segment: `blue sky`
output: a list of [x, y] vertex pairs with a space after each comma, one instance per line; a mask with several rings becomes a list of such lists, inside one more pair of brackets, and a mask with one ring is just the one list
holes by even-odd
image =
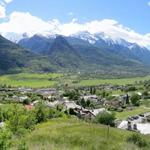
[[[105, 18], [109, 19], [113, 19], [116, 20], [122, 24], [131, 28], [140, 33], [145, 33], [150, 32], [150, 6], [148, 6], [148, 0], [14, 0], [12, 3], [7, 6], [7, 12], [8, 14], [14, 11], [26, 12], [30, 12], [31, 14], [39, 17], [45, 20], [55, 19], [56, 18], [60, 20], [62, 22], [66, 22], [70, 21], [72, 17], [74, 17], [78, 18], [79, 22], [85, 22], [97, 19], [98, 20], [105, 19]], [[69, 13], [72, 12], [74, 16], [69, 16], [68, 13]]]
[[139, 44], [143, 46], [150, 46], [150, 0], [0, 0], [0, 32], [2, 35], [6, 35], [6, 33], [14, 33], [19, 34], [24, 32], [33, 34], [37, 32], [48, 32], [52, 34], [55, 33], [59, 34], [68, 35], [83, 31], [87, 31], [93, 34], [95, 33], [102, 32], [106, 33], [110, 37], [115, 39], [118, 38], [123, 38], [130, 42], [134, 42]]

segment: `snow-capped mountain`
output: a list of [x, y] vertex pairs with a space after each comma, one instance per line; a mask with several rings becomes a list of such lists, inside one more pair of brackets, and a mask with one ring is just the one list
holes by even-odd
[[[128, 42], [122, 39], [115, 41], [108, 37], [103, 33], [95, 34], [91, 34], [87, 32], [83, 32], [72, 35], [68, 36], [55, 35], [47, 34], [46, 35], [40, 34], [36, 34], [30, 37], [25, 34], [19, 37], [23, 38], [17, 43], [22, 47], [31, 51], [33, 51], [27, 56], [30, 57], [30, 54], [36, 54], [43, 62], [39, 61], [40, 65], [44, 67], [49, 66], [55, 70], [60, 69], [64, 70], [65, 69], [74, 71], [75, 70], [87, 70], [85, 71], [105, 70], [118, 71], [118, 69], [123, 71], [126, 70], [126, 72], [131, 71], [137, 71], [141, 72], [145, 67], [144, 72], [150, 65], [150, 52], [148, 49], [141, 47], [137, 44]], [[37, 60], [34, 62], [36, 66]], [[49, 70], [46, 67], [45, 70]], [[6, 49], [1, 49], [4, 50]]]
[[[63, 50], [58, 52], [60, 57], [60, 52], [64, 53], [61, 57], [60, 59], [67, 61], [67, 57], [65, 51], [65, 46], [67, 50], [68, 49], [74, 49], [71, 51], [75, 51], [79, 54], [77, 55], [82, 57], [83, 64], [86, 63], [96, 66], [99, 64], [104, 65], [111, 65], [109, 64], [119, 65], [123, 64], [124, 65], [130, 66], [133, 64], [137, 64], [150, 65], [150, 51], [146, 48], [139, 45], [135, 43], [131, 43], [123, 39], [119, 38], [117, 39], [113, 39], [104, 33], [102, 32], [94, 34], [92, 34], [86, 31], [82, 32], [79, 32], [75, 34], [73, 34], [69, 36], [61, 36], [64, 40], [60, 40], [59, 46], [53, 46], [56, 40], [59, 35], [54, 34], [50, 34], [49, 32], [44, 33], [40, 33], [33, 35], [27, 34], [17, 35], [13, 34], [5, 35], [8, 39], [14, 42], [17, 42], [20, 46], [33, 52], [38, 54], [43, 55], [51, 54], [51, 48], [53, 51], [53, 56], [58, 59], [59, 58], [55, 52], [54, 48], [57, 47], [57, 51], [58, 51], [58, 47]], [[64, 46], [64, 45], [62, 41], [67, 41], [65, 42], [69, 44]], [[61, 65], [63, 66], [64, 65], [61, 61]], [[59, 59], [56, 61], [60, 63]], [[77, 58], [73, 60], [79, 60]]]
[[[104, 33], [100, 33], [92, 34], [88, 32], [78, 32], [78, 33], [68, 36], [61, 36], [64, 37], [68, 42], [68, 43], [76, 49], [78, 49], [78, 50], [80, 54], [80, 50], [83, 49], [85, 50], [85, 54], [87, 52], [89, 48], [92, 49], [93, 49], [93, 53], [96, 51], [94, 51], [96, 48], [99, 52], [106, 53], [110, 53], [113, 55], [117, 55], [117, 57], [130, 59], [134, 59], [136, 61], [141, 61], [147, 64], [150, 64], [150, 51], [146, 48], [139, 45], [135, 43], [131, 43], [123, 39], [112, 39]], [[37, 34], [29, 38], [26, 38], [26, 37], [22, 39], [17, 43], [23, 47], [31, 50], [34, 52], [44, 54], [51, 49], [51, 47], [57, 36], [59, 36], [60, 35], [42, 34]], [[89, 57], [91, 56], [86, 56]]]
[[111, 46], [112, 45], [120, 45], [127, 48], [131, 49], [131, 50], [138, 46], [138, 47], [145, 48], [135, 43], [131, 43], [125, 40], [120, 38], [114, 39], [113, 39], [109, 36], [104, 33], [104, 32], [93, 34], [90, 33], [86, 31], [84, 32], [79, 32], [75, 34], [71, 35], [71, 37], [75, 37], [81, 39], [85, 41], [87, 41], [91, 44], [94, 44], [99, 41], [104, 42], [109, 45]]
[[[132, 43], [122, 38], [116, 38], [114, 39], [107, 35], [106, 33], [102, 32], [97, 33], [93, 34], [92, 34], [87, 31], [81, 31], [83, 32], [78, 32], [69, 36], [70, 37], [78, 38], [79, 39], [89, 42], [89, 43], [94, 45], [96, 42], [100, 42], [105, 43], [110, 46], [115, 45], [119, 45], [129, 48], [131, 50], [135, 48], [137, 46], [142, 47], [140, 48], [144, 48], [143, 46], [139, 45], [136, 43]], [[42, 38], [52, 39], [57, 37], [58, 35], [59, 34], [55, 34], [51, 32], [44, 32], [42, 33], [38, 33], [34, 34], [26, 33], [21, 34], [11, 33], [6, 33], [4, 34], [3, 32], [2, 36], [3, 36], [9, 40], [13, 42], [18, 43], [23, 39], [31, 38], [35, 36], [36, 35]]]
[[29, 38], [32, 36], [27, 33], [20, 34], [12, 33], [2, 33], [2, 36], [11, 41], [15, 43], [17, 43], [22, 39]]

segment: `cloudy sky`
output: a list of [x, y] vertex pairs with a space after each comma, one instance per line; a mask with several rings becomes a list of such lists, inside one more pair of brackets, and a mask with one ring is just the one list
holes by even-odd
[[0, 33], [4, 35], [10, 33], [14, 33], [21, 34], [26, 32], [31, 35], [38, 33], [47, 33], [54, 34], [54, 33], [66, 35], [74, 34], [74, 33], [82, 31], [87, 31], [93, 33], [103, 32], [112, 38], [116, 39], [119, 38], [123, 38], [130, 42], [135, 42], [143, 46], [150, 47], [150, 0], [0, 0]]

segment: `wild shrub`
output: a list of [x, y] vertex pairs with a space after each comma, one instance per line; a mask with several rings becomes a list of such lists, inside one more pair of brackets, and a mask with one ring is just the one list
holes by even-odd
[[116, 124], [114, 122], [115, 118], [115, 114], [114, 113], [110, 113], [106, 111], [104, 111], [100, 113], [96, 116], [95, 120], [98, 124], [99, 123], [106, 125], [114, 126]]
[[133, 134], [127, 138], [127, 142], [130, 142], [136, 145], [141, 148], [144, 147], [146, 147], [148, 144], [144, 138], [139, 134], [135, 133], [137, 134]]

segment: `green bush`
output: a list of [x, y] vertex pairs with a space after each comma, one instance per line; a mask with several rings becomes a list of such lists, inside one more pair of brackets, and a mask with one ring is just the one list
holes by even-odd
[[40, 123], [46, 121], [48, 118], [48, 107], [46, 107], [44, 103], [41, 101], [36, 105], [34, 112], [35, 110], [35, 116], [37, 123]]
[[19, 145], [18, 146], [18, 150], [28, 150], [29, 149], [25, 140], [26, 139], [21, 139]]
[[23, 100], [23, 104], [26, 105], [28, 105], [32, 102], [28, 99], [24, 99], [26, 100]]
[[140, 105], [140, 101], [141, 97], [137, 94], [133, 94], [130, 99], [132, 104], [135, 106], [139, 106]]
[[10, 131], [4, 129], [0, 129], [0, 150], [8, 150], [6, 149], [10, 148], [11, 144], [11, 141], [12, 135]]
[[135, 86], [130, 86], [126, 88], [125, 91], [125, 92], [136, 91], [137, 90]]
[[115, 118], [115, 114], [114, 113], [110, 113], [106, 111], [104, 111], [100, 113], [96, 116], [95, 120], [98, 124], [99, 123], [106, 125], [114, 126], [116, 124], [114, 122]]
[[64, 91], [66, 92], [62, 95], [69, 98], [69, 100], [78, 100], [80, 98], [80, 94], [78, 90], [66, 90], [68, 91]]
[[21, 135], [19, 134], [25, 133], [26, 128], [27, 130], [29, 129], [33, 129], [34, 125], [36, 124], [36, 120], [35, 115], [33, 111], [27, 111], [23, 106], [17, 105], [12, 105], [10, 108], [7, 120], [6, 119], [7, 126], [13, 133], [19, 135], [17, 134]]
[[136, 145], [141, 148], [142, 147], [146, 147], [148, 144], [144, 138], [143, 139], [141, 135], [136, 133], [137, 134], [133, 134], [127, 138], [127, 142], [130, 142]]
[[149, 95], [148, 91], [143, 91], [142, 95], [144, 96], [148, 96]]

